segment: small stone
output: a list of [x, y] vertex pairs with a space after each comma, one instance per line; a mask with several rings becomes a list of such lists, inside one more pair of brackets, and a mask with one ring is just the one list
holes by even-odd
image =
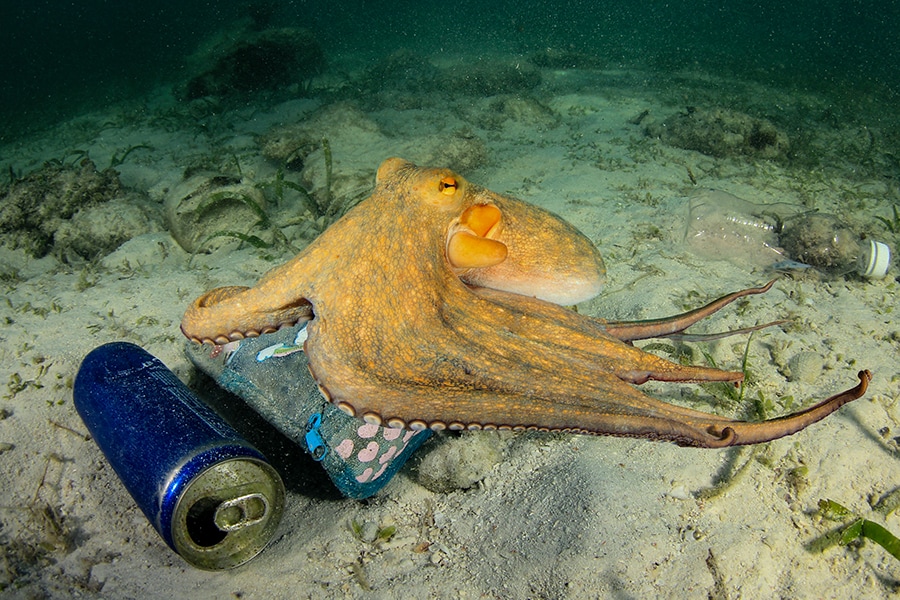
[[789, 361], [788, 365], [790, 373], [789, 380], [805, 383], [814, 383], [820, 376], [824, 368], [824, 360], [822, 356], [817, 353], [809, 351], [804, 351], [793, 356]]
[[680, 500], [689, 500], [692, 496], [689, 490], [683, 485], [677, 485], [670, 489], [667, 495], [672, 498]]
[[431, 491], [438, 493], [446, 493], [456, 490], [471, 488], [484, 478], [488, 473], [502, 458], [502, 443], [498, 434], [487, 432], [473, 433], [460, 437], [447, 437], [424, 457], [418, 465], [417, 471], [419, 483]]
[[359, 534], [360, 538], [363, 542], [370, 543], [374, 542], [378, 534], [379, 529], [376, 523], [371, 521], [367, 521], [362, 524], [359, 530]]

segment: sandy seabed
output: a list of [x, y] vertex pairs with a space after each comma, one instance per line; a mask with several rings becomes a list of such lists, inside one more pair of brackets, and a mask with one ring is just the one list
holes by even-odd
[[[637, 440], [565, 435], [474, 433], [441, 436], [419, 452], [445, 452], [477, 464], [449, 466], [484, 475], [474, 487], [437, 493], [422, 486], [412, 463], [373, 499], [361, 502], [337, 498], [316, 465], [284, 441], [265, 448], [284, 475], [289, 492], [285, 517], [269, 549], [245, 566], [226, 572], [196, 571], [165, 546], [124, 489], [73, 408], [72, 383], [83, 355], [102, 343], [121, 339], [141, 344], [224, 412], [239, 413], [238, 401], [216, 393], [185, 358], [178, 323], [189, 300], [219, 285], [248, 285], [292, 254], [285, 248], [259, 249], [227, 239], [212, 252], [188, 255], [158, 219], [158, 226], [93, 261], [49, 255], [39, 261], [9, 247], [2, 250], [3, 282], [0, 381], [8, 382], [0, 404], [0, 593], [3, 597], [204, 598], [697, 598], [887, 598], [900, 589], [900, 563], [873, 542], [814, 549], [816, 539], [840, 525], [817, 513], [820, 499], [831, 499], [900, 533], [898, 517], [872, 508], [900, 486], [897, 438], [900, 383], [896, 269], [883, 280], [820, 277], [811, 271], [782, 277], [768, 293], [723, 311], [698, 328], [717, 331], [786, 318], [791, 322], [753, 335], [747, 356], [751, 379], [742, 403], [716, 402], [722, 388], [653, 383], [643, 387], [656, 397], [737, 416], [752, 415], [754, 402], [764, 396], [778, 413], [789, 410], [779, 398], [793, 398], [793, 408], [852, 387], [861, 367], [876, 374], [867, 395], [821, 423], [788, 438], [748, 449], [702, 450]], [[693, 254], [682, 245], [687, 198], [696, 186], [721, 189], [754, 202], [790, 202], [845, 216], [895, 246], [897, 241], [873, 216], [888, 217], [896, 189], [871, 156], [893, 152], [866, 117], [798, 120], [791, 115], [826, 113], [830, 102], [817, 96], [688, 73], [665, 78], [633, 72], [543, 69], [539, 86], [512, 96], [417, 99], [410, 93], [375, 100], [327, 99], [330, 79], [313, 83], [321, 94], [248, 109], [185, 108], [162, 92], [143, 106], [115, 107], [75, 119], [0, 149], [3, 163], [22, 175], [81, 149], [102, 169], [127, 148], [143, 144], [115, 168], [124, 187], [142, 193], [160, 212], [166, 193], [181, 183], [188, 165], [207, 164], [252, 183], [274, 180], [280, 165], [262, 155], [260, 136], [309, 121], [311, 135], [329, 138], [337, 194], [371, 185], [379, 162], [395, 154], [419, 163], [447, 157], [471, 181], [550, 209], [575, 224], [601, 249], [609, 270], [605, 293], [578, 308], [585, 313], [619, 320], [668, 316], [726, 292], [762, 283], [772, 275], [757, 267]], [[816, 159], [772, 159], [749, 155], [713, 156], [665, 144], [645, 130], [689, 106], [736, 109], [784, 123], [795, 152]], [[673, 348], [703, 363], [705, 350], [722, 368], [739, 369], [747, 342], [742, 336], [706, 344], [652, 346], [658, 352]], [[309, 150], [294, 180], [322, 192], [324, 152]], [[272, 221], [298, 246], [309, 232], [290, 222], [297, 198], [273, 208]], [[273, 437], [264, 422], [236, 422], [254, 441]], [[462, 156], [443, 147], [443, 140], [465, 140]], [[868, 152], [868, 170], [854, 160]], [[390, 540], [376, 534], [394, 526]], [[494, 452], [465, 451], [488, 445]]]

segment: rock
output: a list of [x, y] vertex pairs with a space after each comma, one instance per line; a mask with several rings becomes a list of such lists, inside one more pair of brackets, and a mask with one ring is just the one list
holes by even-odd
[[182, 99], [190, 101], [206, 97], [225, 97], [289, 87], [292, 83], [308, 81], [324, 69], [325, 63], [324, 53], [315, 36], [308, 30], [300, 28], [274, 28], [261, 31], [226, 31], [205, 43], [191, 59], [195, 73], [179, 92]]
[[129, 239], [162, 229], [161, 220], [156, 210], [147, 205], [142, 206], [125, 198], [118, 198], [97, 206], [91, 206], [81, 209], [69, 220], [62, 222], [54, 237], [54, 252], [67, 263], [77, 262], [75, 257], [86, 260], [108, 255]]
[[498, 100], [494, 105], [494, 109], [502, 114], [507, 118], [519, 123], [549, 129], [557, 126], [561, 121], [560, 116], [549, 107], [533, 97], [525, 96], [515, 96]]
[[816, 382], [821, 375], [824, 368], [824, 359], [820, 354], [810, 351], [804, 351], [798, 353], [789, 359], [788, 365], [790, 381], [797, 381], [808, 384]]
[[262, 192], [256, 186], [242, 182], [236, 178], [208, 173], [197, 173], [170, 189], [165, 200], [165, 212], [168, 229], [180, 246], [189, 253], [195, 253], [201, 250], [215, 250], [238, 236], [216, 235], [224, 232], [237, 233], [244, 235], [259, 235], [263, 231], [254, 231], [253, 225], [265, 220], [266, 201]]
[[[374, 172], [379, 162], [385, 158], [390, 142], [375, 122], [353, 104], [341, 102], [320, 109], [299, 123], [275, 127], [259, 138], [264, 157], [283, 165], [286, 170], [300, 173], [301, 183], [314, 199], [316, 205], [315, 218], [325, 217], [326, 224], [333, 221], [356, 203], [370, 194], [374, 185]], [[327, 167], [326, 142], [332, 161], [330, 181]]]
[[531, 129], [548, 130], [557, 127], [561, 122], [560, 116], [549, 107], [533, 97], [524, 95], [497, 97], [489, 100], [487, 106], [483, 103], [460, 108], [466, 122], [475, 124], [485, 129], [499, 130], [506, 122], [511, 122], [526, 126]]
[[488, 163], [488, 152], [482, 140], [469, 131], [458, 131], [453, 133], [429, 136], [423, 139], [416, 140], [415, 146], [408, 149], [407, 155], [408, 159], [418, 164], [443, 168], [449, 168], [461, 174], [465, 174]]
[[[22, 248], [33, 257], [40, 258], [54, 251], [57, 231], [79, 211], [84, 211], [125, 195], [116, 173], [112, 168], [100, 172], [89, 158], [84, 158], [76, 164], [57, 161], [45, 163], [41, 169], [13, 182], [4, 194], [0, 195], [0, 239], [13, 248]], [[68, 253], [64, 247], [53, 253], [59, 255]], [[92, 258], [96, 253], [91, 253], [87, 258]]]
[[471, 488], [483, 479], [502, 457], [502, 443], [500, 437], [494, 432], [472, 432], [461, 436], [445, 436], [439, 446], [428, 453], [419, 462], [416, 469], [419, 483], [431, 491], [438, 493], [445, 493], [456, 490]]
[[706, 110], [691, 107], [683, 112], [672, 115], [660, 122], [652, 122], [647, 124], [644, 129], [646, 135], [658, 138], [666, 144], [688, 150], [692, 150], [716, 157], [749, 156], [770, 159], [785, 157], [790, 145], [787, 135], [776, 128], [770, 121], [727, 109]]
[[101, 262], [104, 267], [110, 270], [128, 273], [138, 268], [165, 265], [177, 265], [182, 261], [186, 260], [186, 253], [168, 232], [155, 232], [136, 236], [122, 244], [113, 252], [106, 256]]
[[335, 152], [335, 158], [338, 159], [354, 148], [351, 144], [355, 141], [358, 146], [381, 142], [385, 137], [376, 123], [364, 113], [351, 103], [339, 102], [325, 107], [316, 111], [301, 122], [274, 127], [259, 138], [259, 143], [264, 157], [279, 164], [283, 164], [296, 172], [303, 169], [310, 154], [321, 148], [323, 138], [327, 138]]

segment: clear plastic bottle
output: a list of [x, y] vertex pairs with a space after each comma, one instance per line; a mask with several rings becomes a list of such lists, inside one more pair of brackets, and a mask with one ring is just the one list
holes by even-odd
[[697, 254], [714, 259], [725, 259], [751, 268], [798, 269], [811, 267], [832, 276], [841, 276], [851, 273], [874, 279], [882, 278], [887, 274], [891, 257], [890, 248], [882, 242], [863, 239], [833, 215], [807, 212], [801, 207], [785, 203], [767, 204], [755, 204], [719, 190], [704, 189], [696, 192], [690, 199], [685, 238], [685, 245]]
[[891, 250], [885, 243], [870, 239], [863, 239], [835, 216], [826, 214], [810, 213], [788, 222], [781, 233], [780, 240], [786, 251], [793, 259], [812, 266], [826, 273], [837, 276], [853, 273], [872, 279], [880, 279], [885, 277], [890, 266]]
[[801, 213], [801, 207], [783, 203], [767, 205], [755, 204], [723, 191], [710, 189], [699, 189], [689, 198], [689, 210], [684, 240], [687, 247], [697, 254], [712, 259], [724, 259], [751, 268], [766, 268], [788, 259], [785, 252], [780, 246], [779, 237], [784, 220]]

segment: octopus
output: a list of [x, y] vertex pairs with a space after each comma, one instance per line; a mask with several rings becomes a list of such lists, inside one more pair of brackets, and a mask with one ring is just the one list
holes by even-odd
[[857, 386], [792, 414], [762, 421], [736, 420], [657, 400], [638, 389], [643, 382], [741, 382], [743, 373], [675, 363], [632, 345], [637, 340], [675, 335], [740, 298], [765, 292], [774, 283], [729, 294], [695, 310], [671, 317], [644, 321], [609, 321], [581, 314], [566, 307], [598, 295], [606, 278], [603, 260], [591, 241], [566, 221], [532, 204], [489, 191], [446, 169], [422, 168], [396, 157], [380, 165], [373, 194], [349, 211], [290, 261], [269, 271], [252, 287], [219, 287], [200, 296], [187, 309], [180, 326], [185, 336], [198, 343], [221, 345], [308, 321], [305, 345], [310, 371], [324, 397], [346, 412], [370, 423], [396, 428], [465, 430], [496, 429], [555, 431], [666, 440], [680, 445], [712, 448], [760, 443], [790, 435], [820, 420], [865, 393], [872, 374], [861, 370]]

